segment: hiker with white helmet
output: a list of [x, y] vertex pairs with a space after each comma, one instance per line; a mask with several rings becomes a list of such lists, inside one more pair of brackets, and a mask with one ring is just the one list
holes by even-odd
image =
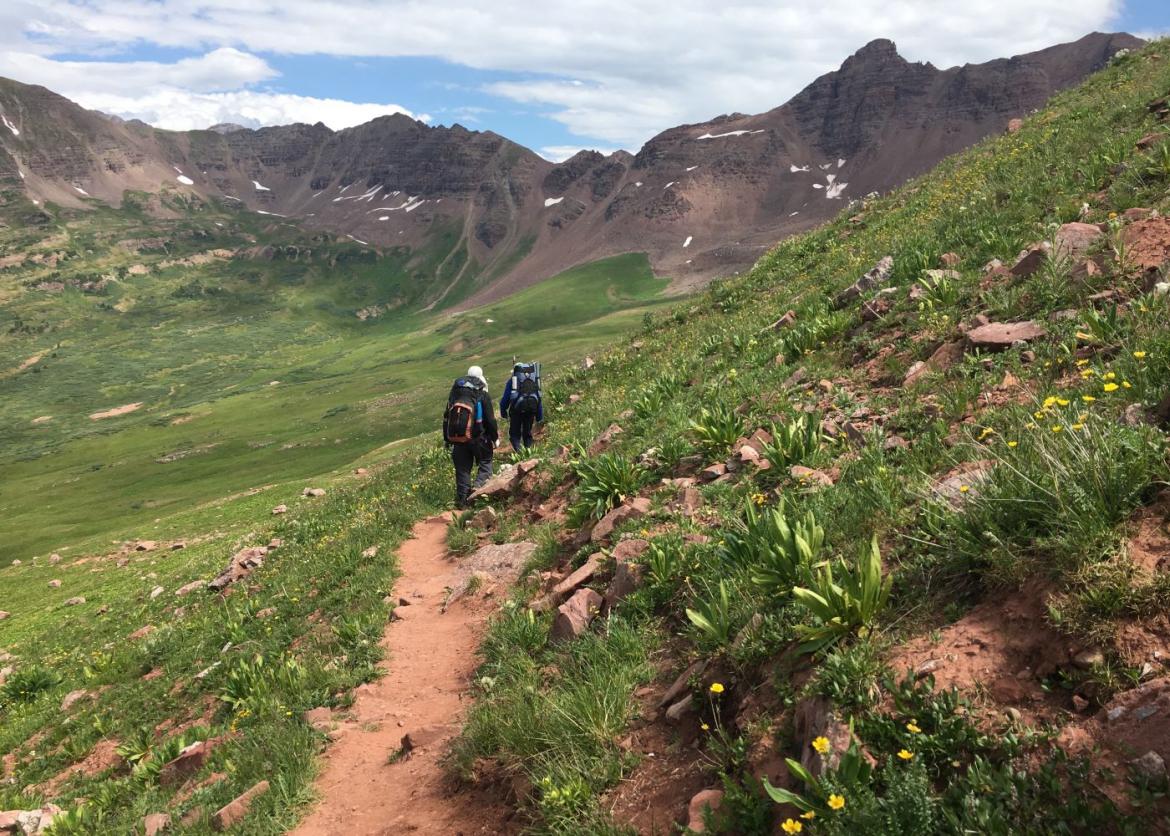
[[472, 487], [472, 470], [477, 468], [475, 487], [480, 487], [491, 477], [493, 452], [498, 443], [498, 428], [491, 399], [488, 394], [488, 384], [480, 366], [472, 365], [465, 376], [458, 378], [452, 386], [443, 418], [443, 437], [451, 452], [456, 478], [456, 506], [461, 509], [467, 507]]

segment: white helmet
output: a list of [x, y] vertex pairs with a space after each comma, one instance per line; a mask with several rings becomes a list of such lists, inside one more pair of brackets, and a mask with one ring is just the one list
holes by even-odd
[[482, 382], [485, 388], [487, 387], [487, 382], [481, 367], [477, 365], [473, 365], [468, 368], [467, 375], [469, 377], [475, 378]]

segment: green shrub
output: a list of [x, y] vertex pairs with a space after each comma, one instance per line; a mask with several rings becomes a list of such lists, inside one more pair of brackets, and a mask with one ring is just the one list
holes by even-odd
[[714, 458], [720, 458], [729, 453], [736, 440], [741, 437], [743, 430], [743, 420], [734, 407], [723, 403], [710, 407], [704, 407], [696, 420], [690, 421], [690, 429], [700, 446], [707, 455]]
[[831, 563], [822, 563], [814, 574], [811, 588], [798, 587], [793, 589], [793, 595], [798, 603], [812, 615], [815, 623], [798, 627], [798, 633], [805, 639], [800, 648], [801, 652], [816, 652], [857, 631], [868, 629], [885, 605], [889, 594], [890, 580], [888, 576], [883, 578], [880, 551], [875, 536], [868, 550], [864, 551], [856, 567], [842, 569], [840, 586], [835, 581]]
[[635, 494], [646, 481], [648, 473], [635, 462], [615, 452], [607, 452], [592, 458], [582, 458], [571, 463], [572, 470], [578, 480], [576, 491], [577, 498], [571, 510], [571, 517], [578, 524], [587, 519], [599, 519], [630, 496]]

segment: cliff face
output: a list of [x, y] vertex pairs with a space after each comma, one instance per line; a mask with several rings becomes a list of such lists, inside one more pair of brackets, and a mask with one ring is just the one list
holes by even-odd
[[228, 125], [184, 133], [165, 132], [84, 110], [47, 90], [0, 79], [0, 156], [3, 179], [12, 189], [12, 167], [30, 199], [82, 206], [87, 197], [117, 203], [126, 189], [187, 191], [205, 198], [231, 198], [255, 210], [301, 218], [308, 226], [344, 234], [373, 245], [421, 247], [439, 231], [454, 232], [464, 265], [448, 283], [491, 274], [491, 284], [471, 282], [478, 300], [498, 297], [581, 262], [621, 252], [646, 251], [655, 269], [685, 288], [750, 265], [769, 244], [832, 217], [850, 198], [893, 187], [1040, 106], [1052, 95], [1104, 65], [1117, 50], [1142, 43], [1129, 35], [1092, 34], [1076, 42], [1017, 57], [945, 70], [904, 60], [889, 40], [873, 41], [778, 108], [763, 114], [722, 116], [705, 123], [672, 128], [651, 139], [637, 154], [583, 152], [556, 166], [495, 133], [429, 126], [399, 114], [335, 133], [324, 125], [296, 125], [250, 130]]

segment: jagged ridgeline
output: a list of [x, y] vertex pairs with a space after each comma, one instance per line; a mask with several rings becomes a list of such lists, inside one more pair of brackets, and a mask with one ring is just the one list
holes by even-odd
[[[1170, 54], [1161, 42], [1125, 56], [1029, 118], [886, 197], [870, 200], [768, 253], [755, 268], [669, 310], [650, 311], [640, 330], [588, 368], [547, 379], [548, 428], [532, 468], [501, 480], [485, 539], [536, 542], [525, 575], [490, 629], [452, 771], [520, 811], [490, 828], [578, 834], [645, 832], [679, 823], [725, 833], [1166, 832], [1168, 582], [1166, 399], [1170, 385], [1170, 298], [1167, 294]], [[447, 504], [450, 467], [433, 437], [380, 453], [375, 475], [337, 477], [320, 497], [295, 497], [287, 486], [188, 513], [182, 559], [103, 546], [5, 569], [4, 683], [0, 748], [13, 782], [0, 785], [0, 807], [27, 810], [50, 800], [64, 808], [59, 832], [128, 831], [162, 810], [198, 833], [234, 798], [257, 786], [243, 828], [274, 833], [293, 823], [312, 777], [306, 752], [325, 739], [301, 715], [320, 706], [344, 713], [354, 686], [372, 677], [386, 618], [395, 605], [393, 549], [414, 520]], [[282, 540], [220, 597], [178, 590], [216, 577], [235, 553]], [[448, 539], [454, 550], [474, 552], [480, 541], [469, 521], [456, 522]], [[387, 781], [406, 780], [409, 759], [385, 764]], [[287, 506], [272, 528], [263, 523], [277, 501]]]

